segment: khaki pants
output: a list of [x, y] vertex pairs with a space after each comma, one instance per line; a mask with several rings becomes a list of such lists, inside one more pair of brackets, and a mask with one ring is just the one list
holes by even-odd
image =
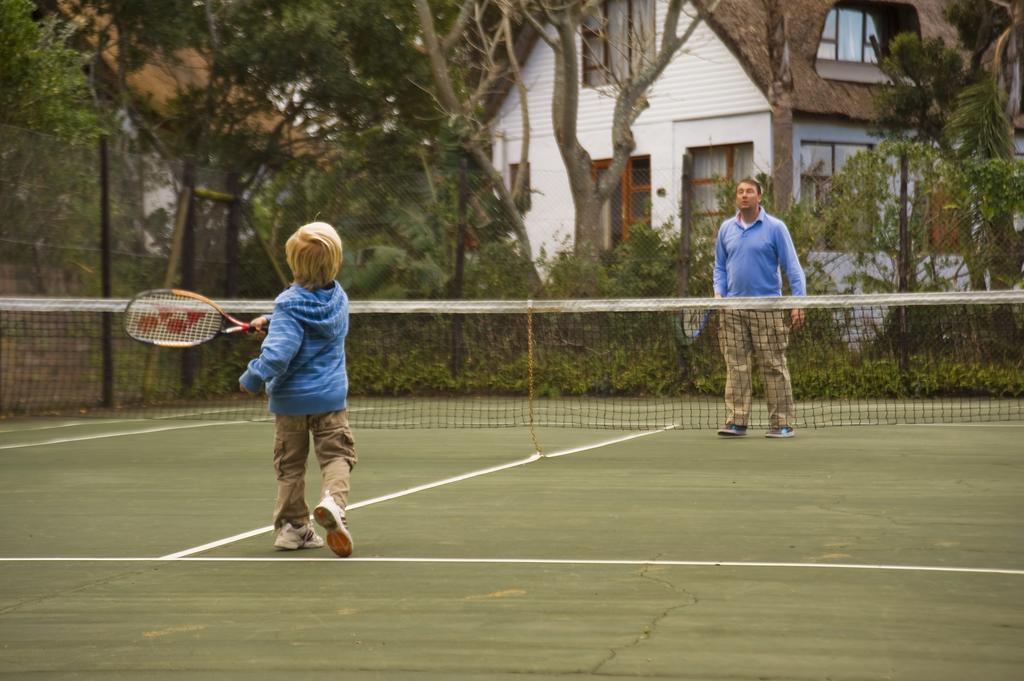
[[727, 368], [725, 395], [728, 421], [744, 427], [749, 424], [752, 396], [752, 360], [755, 354], [762, 372], [771, 427], [795, 424], [795, 410], [789, 373], [785, 354], [788, 344], [788, 328], [785, 321], [785, 311], [720, 310], [720, 345]]
[[312, 432], [315, 451], [323, 479], [322, 496], [329, 492], [343, 510], [347, 504], [351, 472], [357, 461], [353, 437], [348, 423], [346, 410], [339, 410], [320, 414], [297, 416], [276, 415], [274, 466], [278, 484], [277, 497], [273, 518], [275, 529], [287, 522], [297, 527], [308, 525], [310, 512], [305, 500], [305, 475], [309, 449], [309, 439]]

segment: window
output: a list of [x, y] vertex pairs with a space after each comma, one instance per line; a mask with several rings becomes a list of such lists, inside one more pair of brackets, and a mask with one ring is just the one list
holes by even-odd
[[[604, 248], [611, 248], [628, 239], [630, 226], [637, 223], [650, 224], [651, 204], [651, 168], [649, 156], [629, 158], [620, 182], [604, 207], [602, 213], [602, 229]], [[611, 162], [610, 160], [593, 161], [593, 170], [595, 177], [599, 177], [605, 173]]]
[[582, 27], [582, 79], [584, 85], [595, 87], [622, 81], [639, 71], [653, 56], [655, 44], [654, 11], [654, 0], [606, 0], [598, 4], [593, 12], [584, 19]]
[[880, 56], [875, 48], [884, 49], [895, 26], [895, 21], [892, 15], [883, 9], [863, 6], [839, 6], [830, 10], [827, 16], [817, 54], [819, 59], [834, 61], [877, 64]]
[[754, 175], [753, 158], [753, 143], [747, 143], [688, 149], [693, 158], [693, 214], [718, 215], [722, 213], [718, 199], [719, 190], [723, 183], [731, 186], [736, 182], [746, 177], [750, 177]]
[[832, 178], [854, 154], [872, 148], [866, 144], [815, 142], [803, 142], [801, 146], [801, 170], [800, 199], [812, 206], [821, 203], [830, 191]]

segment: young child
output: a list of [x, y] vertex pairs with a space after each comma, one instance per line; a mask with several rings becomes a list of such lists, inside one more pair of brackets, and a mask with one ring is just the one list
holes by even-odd
[[258, 329], [270, 324], [258, 358], [251, 361], [239, 380], [242, 391], [256, 394], [266, 386], [270, 411], [275, 414], [276, 430], [273, 462], [279, 487], [274, 512], [275, 548], [286, 550], [323, 547], [324, 542], [309, 524], [309, 510], [305, 500], [305, 476], [310, 432], [323, 478], [322, 500], [314, 509], [314, 518], [326, 531], [328, 545], [338, 557], [349, 557], [354, 546], [344, 511], [350, 486], [350, 473], [358, 460], [346, 413], [348, 385], [344, 345], [349, 316], [347, 295], [335, 278], [342, 263], [342, 242], [332, 225], [316, 221], [299, 228], [286, 242], [286, 258], [295, 282], [276, 298], [272, 315], [252, 320]]

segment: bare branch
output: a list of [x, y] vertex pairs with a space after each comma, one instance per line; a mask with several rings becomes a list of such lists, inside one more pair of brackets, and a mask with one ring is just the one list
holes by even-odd
[[520, 66], [515, 50], [510, 18], [506, 12], [502, 18], [502, 30], [504, 34], [510, 70], [519, 95], [522, 135], [519, 163], [520, 170], [515, 179], [511, 191], [512, 199], [518, 199], [522, 196], [525, 183], [528, 174], [530, 131], [529, 118], [528, 95], [526, 86], [522, 78]]
[[[448, 115], [459, 115], [464, 113], [464, 109], [456, 94], [450, 78], [447, 60], [436, 32], [432, 13], [428, 0], [414, 0], [423, 32], [424, 45], [430, 62], [432, 75], [437, 89], [438, 98]], [[467, 0], [464, 7], [470, 4], [472, 0]]]
[[[475, 4], [475, 0], [464, 0], [460, 8], [459, 14], [455, 22], [449, 32], [441, 41], [441, 48], [444, 53], [448, 53], [458, 42], [461, 38], [470, 17], [471, 11]], [[417, 1], [417, 8], [421, 4]]]

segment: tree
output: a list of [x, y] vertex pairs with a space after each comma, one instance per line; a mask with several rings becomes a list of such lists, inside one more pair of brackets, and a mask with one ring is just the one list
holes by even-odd
[[913, 33], [902, 33], [893, 38], [889, 46], [889, 53], [880, 61], [880, 67], [892, 83], [880, 87], [875, 98], [876, 124], [884, 136], [900, 138], [912, 135], [918, 139], [939, 145], [943, 144], [945, 127], [955, 105], [957, 95], [968, 81], [969, 75], [964, 69], [963, 61], [956, 49], [945, 46], [938, 38], [923, 40]]
[[901, 34], [892, 40], [890, 53], [880, 65], [893, 82], [875, 98], [879, 124], [888, 137], [903, 137], [916, 132], [919, 139], [937, 147], [943, 170], [929, 189], [933, 203], [946, 206], [941, 212], [955, 231], [957, 248], [968, 268], [973, 289], [1010, 287], [1019, 281], [1024, 253], [1024, 242], [1013, 226], [1013, 215], [1022, 208], [1015, 192], [1021, 180], [1020, 163], [1013, 160], [1012, 117], [1020, 114], [1020, 25], [1024, 18], [1024, 3], [1019, 0], [952, 0], [944, 14], [957, 30], [960, 43], [969, 56], [966, 65], [956, 51], [935, 41], [922, 41], [913, 34]]
[[[167, 158], [191, 157], [199, 163], [241, 172], [243, 187], [296, 159], [319, 162], [340, 144], [352, 155], [373, 147], [376, 153], [401, 151], [402, 158], [388, 159], [408, 166], [417, 162], [420, 142], [437, 123], [429, 98], [411, 81], [425, 71], [413, 47], [415, 20], [407, 3], [396, 0], [374, 3], [339, 3], [328, 0], [205, 0], [183, 4], [169, 0], [141, 3], [128, 0], [76, 0], [75, 16], [85, 21], [81, 45], [92, 53], [97, 88], [104, 98], [129, 119], [145, 141]], [[148, 95], [138, 82], [157, 78], [171, 83], [171, 90], [163, 100]]]
[[1007, 21], [1004, 14], [996, 4], [987, 0], [950, 0], [944, 11], [944, 17], [957, 31], [958, 41], [969, 56], [968, 65], [969, 73], [979, 73], [982, 69], [983, 59], [998, 36], [1005, 30]]
[[[50, 12], [70, 14], [83, 24], [78, 47], [91, 55], [93, 79], [99, 98], [136, 133], [132, 150], [153, 151], [170, 163], [186, 159], [196, 166], [216, 168], [238, 176], [235, 191], [247, 196], [250, 209], [273, 175], [284, 172], [298, 182], [310, 170], [338, 170], [330, 176], [340, 182], [346, 167], [357, 173], [370, 165], [385, 185], [389, 176], [424, 171], [424, 158], [437, 152], [426, 141], [437, 139], [438, 117], [429, 95], [415, 83], [427, 78], [427, 70], [414, 46], [418, 33], [413, 7], [403, 0], [340, 3], [332, 0], [199, 0], [187, 3], [163, 0], [142, 3], [131, 0], [48, 0]], [[274, 231], [278, 224], [253, 224], [274, 261], [283, 260]], [[184, 187], [175, 186], [178, 202], [175, 234], [182, 234], [191, 197]], [[325, 212], [322, 205], [279, 226], [286, 231]], [[288, 195], [299, 190], [275, 183], [269, 188]], [[343, 205], [331, 218], [332, 222], [347, 212]], [[167, 278], [175, 272], [173, 250]]]
[[[492, 162], [490, 127], [482, 114], [489, 99], [502, 83], [510, 80], [519, 90], [524, 131], [519, 163], [525, 168], [529, 158], [529, 116], [526, 92], [519, 70], [519, 59], [523, 44], [513, 29], [539, 10], [526, 3], [517, 4], [511, 0], [462, 0], [456, 16], [436, 12], [428, 0], [416, 0], [415, 4], [422, 33], [422, 49], [429, 62], [437, 105], [462, 148], [486, 175], [498, 196], [506, 218], [525, 258], [532, 258], [532, 249], [520, 208], [524, 197], [526, 173], [520, 173], [513, 187], [506, 186], [502, 173]], [[438, 34], [438, 20], [451, 24], [443, 35]], [[539, 277], [531, 267], [531, 277], [535, 286], [539, 285]]]
[[1012, 121], [1021, 114], [1024, 103], [1024, 88], [1022, 84], [1022, 62], [1024, 58], [1024, 0], [951, 0], [945, 11], [946, 19], [956, 27], [961, 45], [970, 53], [970, 73], [977, 75], [983, 70], [985, 58], [991, 54], [990, 71], [1006, 94], [1005, 109], [1007, 115]]
[[1009, 15], [1009, 24], [996, 40], [996, 51], [993, 62], [993, 69], [997, 76], [999, 84], [1007, 95], [1005, 110], [1009, 118], [1013, 120], [1022, 113], [1022, 105], [1024, 105], [1024, 88], [1022, 70], [1024, 66], [1024, 0], [990, 0], [995, 4], [1004, 8]]
[[772, 187], [776, 210], [786, 210], [792, 202], [793, 192], [793, 83], [791, 70], [787, 18], [779, 0], [763, 0], [768, 18], [766, 25], [766, 40], [771, 68], [771, 80], [767, 96], [772, 110], [772, 132], [773, 146]]
[[1024, 261], [1024, 236], [1014, 229], [1014, 213], [1024, 209], [1021, 193], [1024, 176], [1021, 163], [1015, 161], [1012, 130], [1005, 103], [1006, 95], [993, 76], [985, 76], [979, 82], [964, 89], [957, 98], [957, 107], [947, 126], [947, 134], [955, 151], [951, 166], [956, 214], [964, 242], [971, 251], [964, 254], [972, 264], [972, 278], [975, 288], [984, 288], [985, 273], [989, 275], [991, 287], [998, 289], [1010, 288], [1019, 282]]
[[684, 0], [669, 1], [662, 30], [662, 45], [647, 58], [624, 73], [611, 74], [616, 103], [612, 126], [613, 155], [608, 170], [596, 179], [593, 174], [592, 159], [577, 135], [580, 88], [580, 35], [584, 23], [600, 5], [596, 0], [464, 0], [444, 37], [437, 34], [435, 12], [427, 0], [416, 0], [424, 36], [424, 49], [430, 61], [439, 107], [449, 118], [464, 146], [480, 167], [490, 175], [523, 248], [529, 245], [522, 217], [516, 205], [520, 187], [505, 188], [500, 171], [492, 165], [490, 153], [490, 131], [479, 113], [497, 84], [508, 78], [519, 91], [524, 133], [520, 164], [527, 162], [529, 150], [527, 92], [518, 73], [523, 38], [543, 40], [555, 54], [554, 91], [551, 107], [555, 136], [569, 179], [575, 214], [575, 249], [595, 259], [599, 251], [598, 227], [602, 208], [611, 196], [635, 146], [631, 126], [649, 105], [647, 98], [652, 85], [696, 29], [705, 14], [718, 5], [715, 0], [707, 10], [699, 7], [683, 32], [678, 32]]
[[551, 108], [555, 138], [567, 172], [575, 211], [575, 249], [585, 255], [595, 259], [600, 250], [599, 229], [602, 209], [616, 188], [635, 145], [631, 126], [649, 105], [647, 97], [653, 84], [691, 36], [706, 15], [712, 13], [719, 3], [715, 0], [705, 9], [702, 4], [693, 6], [696, 11], [681, 34], [679, 28], [684, 0], [669, 0], [661, 32], [662, 42], [650, 56], [622, 72], [612, 74], [615, 103], [611, 130], [613, 154], [607, 170], [595, 179], [593, 172], [592, 157], [580, 141], [577, 130], [581, 84], [579, 38], [583, 23], [598, 4], [594, 0], [567, 2], [560, 0], [519, 0], [522, 7], [536, 6], [542, 11], [539, 16], [529, 12], [523, 13], [555, 56], [554, 91]]
[[83, 141], [94, 139], [100, 132], [99, 120], [94, 109], [83, 68], [84, 60], [76, 50], [67, 45], [73, 30], [51, 17], [39, 23], [33, 20], [34, 4], [29, 0], [0, 0], [0, 65], [0, 125], [14, 126], [54, 135], [69, 141]]

